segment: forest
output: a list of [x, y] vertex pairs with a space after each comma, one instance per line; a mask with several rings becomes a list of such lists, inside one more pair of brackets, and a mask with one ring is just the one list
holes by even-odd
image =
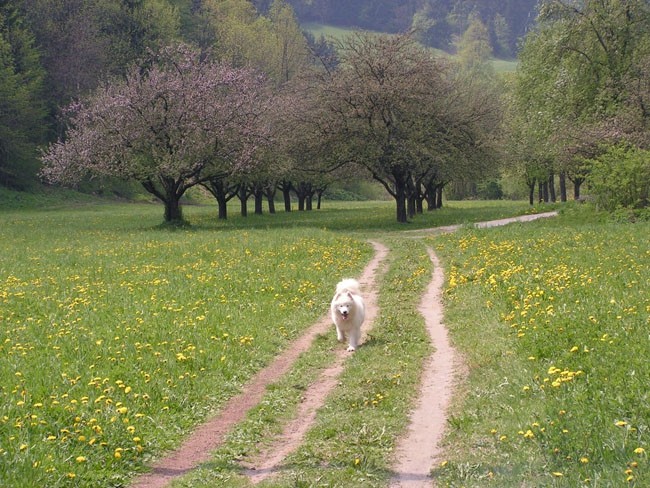
[[[402, 32], [415, 28], [419, 30], [418, 38], [426, 45], [447, 51], [454, 50], [454, 39], [460, 37], [466, 31], [474, 16], [478, 16], [488, 29], [490, 42], [495, 55], [506, 58], [515, 57], [519, 42], [535, 22], [537, 0], [410, 0], [399, 2], [387, 0], [370, 0], [350, 2], [343, 0], [291, 0], [290, 2], [301, 22], [315, 22], [391, 33]], [[262, 9], [265, 2], [259, 2]]]
[[[573, 183], [573, 197], [578, 199], [584, 182], [607, 208], [645, 208], [648, 204], [647, 122], [650, 93], [650, 11], [646, 1], [568, 0], [525, 1], [436, 1], [383, 2], [203, 0], [26, 0], [2, 3], [0, 13], [0, 185], [26, 191], [41, 183], [94, 188], [124, 180], [133, 181], [165, 204], [165, 220], [183, 219], [179, 202], [187, 190], [198, 185], [216, 197], [222, 219], [228, 199], [254, 197], [257, 213], [265, 196], [273, 206], [276, 191], [282, 192], [287, 209], [291, 192], [297, 196], [301, 210], [334, 181], [357, 176], [379, 182], [396, 201], [398, 221], [441, 204], [443, 188], [475, 197], [477, 185], [495, 185], [504, 176], [517, 179], [527, 186], [530, 200], [567, 200], [567, 182]], [[315, 38], [302, 31], [300, 23], [314, 21], [361, 29], [344, 39]], [[488, 62], [495, 56], [516, 56], [519, 62], [517, 73], [496, 74]], [[440, 48], [451, 55], [441, 55], [428, 47]]]

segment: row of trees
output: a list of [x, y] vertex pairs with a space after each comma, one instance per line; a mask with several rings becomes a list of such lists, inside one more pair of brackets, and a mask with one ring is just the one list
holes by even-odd
[[[559, 174], [562, 193], [567, 190], [562, 187], [567, 178], [574, 184], [574, 197], [579, 198], [581, 185], [587, 180], [591, 189], [607, 208], [619, 205], [647, 207], [650, 187], [650, 158], [639, 158], [639, 151], [650, 150], [649, 124], [650, 118], [650, 6], [646, 0], [590, 0], [579, 2], [567, 0], [547, 0], [541, 4], [538, 28], [527, 37], [520, 56], [520, 68], [511, 93], [508, 115], [509, 157], [523, 163], [514, 166], [527, 180], [532, 192], [536, 184], [548, 185]], [[635, 195], [622, 201], [616, 197], [627, 194]], [[606, 191], [598, 192], [606, 187], [602, 183], [609, 180]]]
[[[528, 181], [532, 194], [536, 186], [551, 196], [559, 174], [561, 198], [565, 198], [567, 180], [573, 181], [576, 198], [581, 184], [591, 176], [591, 189], [598, 187], [594, 175], [607, 182], [607, 170], [618, 157], [627, 157], [628, 177], [616, 172], [615, 185], [629, 181], [638, 206], [648, 201], [643, 152], [647, 149], [648, 75], [650, 71], [648, 2], [546, 0], [540, 4], [539, 28], [528, 35], [522, 51], [520, 70], [503, 84], [485, 61], [492, 54], [489, 29], [476, 15], [457, 44], [458, 54], [454, 61], [434, 56], [408, 35], [378, 36], [358, 33], [337, 43], [315, 42], [303, 36], [290, 6], [283, 0], [273, 0], [261, 16], [249, 0], [174, 1], [174, 6], [164, 0], [108, 0], [101, 2], [55, 2], [51, 0], [30, 0], [0, 7], [0, 91], [8, 96], [0, 98], [0, 177], [14, 183], [34, 159], [36, 146], [56, 135], [58, 140], [46, 154], [43, 174], [51, 181], [69, 182], [82, 176], [102, 174], [135, 179], [148, 191], [165, 201], [167, 220], [182, 219], [179, 200], [189, 187], [203, 185], [217, 198], [223, 218], [229, 198], [255, 195], [256, 211], [265, 195], [272, 202], [276, 191], [297, 193], [303, 206], [335, 178], [366, 175], [380, 182], [396, 200], [397, 219], [403, 221], [426, 203], [433, 209], [440, 203], [441, 188], [453, 180], [460, 183], [491, 176], [504, 169]], [[87, 72], [71, 61], [69, 74], [55, 68], [70, 56], [63, 45], [83, 58], [85, 51], [97, 53]], [[63, 124], [52, 124], [55, 105], [83, 94], [64, 111]], [[80, 25], [57, 30], [56, 23], [38, 19], [77, 19]], [[61, 55], [38, 42], [49, 31]], [[147, 26], [148, 11], [161, 17], [155, 28]], [[78, 32], [87, 43], [75, 43], [64, 34]]]
[[255, 190], [272, 198], [275, 188], [312, 189], [327, 175], [347, 171], [354, 164], [382, 183], [395, 200], [397, 221], [405, 222], [427, 198], [431, 209], [440, 203], [440, 188], [454, 177], [480, 172], [495, 161], [491, 132], [499, 124], [498, 96], [483, 99], [492, 86], [478, 83], [472, 73], [433, 56], [408, 36], [380, 36], [358, 33], [337, 45], [338, 65], [306, 66], [283, 84], [250, 68], [238, 68], [201, 50], [184, 45], [164, 49], [134, 68], [124, 80], [113, 80], [94, 91], [92, 95], [67, 107], [68, 131], [45, 153], [43, 176], [52, 182], [73, 183], [87, 175], [104, 175], [135, 179], [165, 204], [165, 221], [181, 221], [180, 199], [189, 188], [202, 184], [216, 197], [223, 218], [229, 192]]

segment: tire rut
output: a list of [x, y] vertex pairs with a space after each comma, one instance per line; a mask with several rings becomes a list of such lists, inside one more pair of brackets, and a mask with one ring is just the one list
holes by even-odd
[[433, 265], [433, 273], [432, 278], [418, 308], [425, 320], [425, 325], [434, 349], [433, 354], [425, 361], [423, 373], [415, 407], [411, 414], [408, 429], [405, 435], [398, 440], [395, 453], [396, 462], [393, 466], [393, 476], [390, 483], [390, 488], [421, 488], [433, 486], [433, 480], [430, 473], [440, 454], [439, 444], [445, 429], [448, 409], [454, 388], [454, 382], [461, 367], [458, 354], [451, 345], [443, 320], [442, 292], [444, 281], [444, 274], [438, 256], [428, 247], [428, 253]]

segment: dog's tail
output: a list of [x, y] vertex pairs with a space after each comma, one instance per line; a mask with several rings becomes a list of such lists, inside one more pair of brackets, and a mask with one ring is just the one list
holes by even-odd
[[360, 286], [359, 282], [355, 279], [347, 278], [349, 279], [344, 279], [338, 283], [336, 289], [336, 293], [342, 293], [346, 291], [356, 294], [360, 294]]

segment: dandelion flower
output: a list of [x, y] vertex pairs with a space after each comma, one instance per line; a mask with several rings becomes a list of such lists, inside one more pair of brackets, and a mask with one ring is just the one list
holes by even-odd
[[86, 462], [87, 458], [83, 456], [79, 456], [75, 459], [77, 463], [81, 463]]
[[643, 447], [639, 447], [634, 450], [635, 455], [636, 454], [641, 454], [645, 453], [645, 449]]

